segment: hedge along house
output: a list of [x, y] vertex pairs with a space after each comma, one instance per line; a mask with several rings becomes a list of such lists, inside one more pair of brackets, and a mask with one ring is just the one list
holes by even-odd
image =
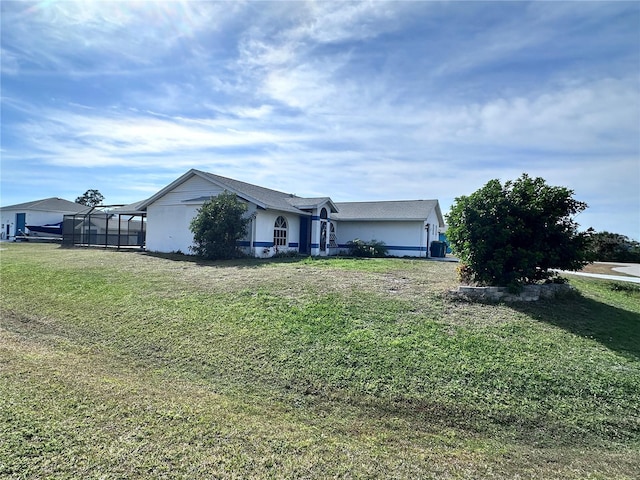
[[[147, 222], [146, 249], [150, 251], [190, 253], [194, 238], [189, 225], [204, 202], [225, 191], [236, 194], [240, 200], [247, 204], [247, 215], [251, 219], [246, 237], [239, 243], [248, 254], [258, 257], [269, 257], [281, 252], [293, 251], [314, 256], [337, 254], [346, 250], [348, 241], [356, 239], [381, 241], [390, 246], [389, 253], [393, 255], [428, 256], [428, 241], [438, 239], [438, 228], [444, 225], [437, 200], [428, 201], [398, 202], [334, 203], [329, 197], [305, 198], [201, 171], [193, 168], [139, 205], [137, 209], [146, 210]], [[410, 210], [402, 214], [403, 207]]]

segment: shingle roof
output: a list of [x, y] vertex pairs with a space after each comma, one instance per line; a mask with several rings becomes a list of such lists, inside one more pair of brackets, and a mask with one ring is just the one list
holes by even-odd
[[[208, 180], [222, 188], [236, 194], [240, 197], [254, 203], [260, 207], [301, 214], [309, 214], [300, 209], [305, 206], [327, 200], [330, 204], [333, 211], [335, 211], [335, 207], [328, 197], [324, 197], [321, 199], [304, 199], [293, 194], [282, 192], [214, 174], [194, 169], [192, 169], [151, 197], [141, 202], [137, 207], [139, 209], [144, 209], [152, 203], [179, 185], [195, 175]], [[208, 197], [200, 197], [189, 200], [203, 200], [208, 199]]]
[[385, 201], [363, 202], [336, 202], [339, 212], [331, 216], [337, 220], [364, 221], [376, 220], [379, 221], [385, 220], [392, 221], [410, 221], [425, 220], [435, 209], [440, 221], [444, 224], [437, 200], [409, 200], [405, 201]]
[[[263, 208], [273, 209], [301, 214], [306, 214], [305, 209], [311, 209], [326, 203], [331, 207], [333, 219], [339, 220], [364, 221], [371, 220], [412, 221], [425, 220], [435, 210], [441, 225], [445, 225], [437, 200], [382, 201], [374, 202], [334, 202], [328, 197], [306, 198], [283, 192], [262, 187], [237, 180], [198, 170], [192, 169], [148, 199], [138, 205], [138, 209], [144, 209], [152, 203], [195, 175], [199, 176]], [[204, 200], [209, 197], [199, 197], [190, 200]]]
[[311, 198], [293, 197], [287, 199], [287, 202], [299, 209], [311, 209], [316, 208], [324, 204], [328, 204], [330, 207], [332, 212], [337, 212], [338, 210], [333, 202], [330, 197], [319, 197]]
[[266, 188], [229, 178], [197, 170], [193, 171], [201, 175], [226, 188], [230, 191], [248, 200], [256, 201], [257, 204], [267, 208], [298, 213], [301, 213], [299, 209], [292, 205], [288, 200], [295, 198], [295, 195]]
[[34, 210], [41, 211], [64, 212], [71, 212], [75, 213], [80, 212], [87, 208], [86, 206], [56, 197], [49, 198], [2, 207], [2, 209], [21, 210]]
[[140, 200], [142, 201], [135, 202], [130, 204], [115, 208], [109, 212], [119, 214], [142, 215], [144, 212], [140, 210], [140, 206], [147, 200]]

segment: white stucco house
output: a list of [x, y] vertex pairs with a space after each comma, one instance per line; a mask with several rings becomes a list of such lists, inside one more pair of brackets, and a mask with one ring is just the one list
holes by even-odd
[[37, 232], [29, 232], [28, 225], [37, 226], [62, 223], [64, 215], [75, 214], [84, 211], [87, 207], [67, 200], [55, 197], [54, 197], [8, 206], [0, 208], [0, 238], [5, 239], [14, 238], [22, 233], [27, 234], [37, 235]]
[[247, 236], [240, 243], [246, 252], [257, 257], [269, 257], [278, 252], [294, 251], [315, 256], [337, 254], [345, 250], [348, 242], [357, 238], [366, 241], [375, 240], [385, 242], [389, 255], [427, 257], [431, 241], [438, 241], [438, 229], [445, 226], [438, 200], [426, 200], [334, 203], [330, 197], [305, 198], [201, 171], [193, 168], [139, 205], [139, 210], [146, 210], [147, 220], [146, 247], [147, 251], [189, 253], [194, 237], [188, 226], [204, 202], [224, 191], [234, 193], [248, 205], [247, 214], [251, 220]]

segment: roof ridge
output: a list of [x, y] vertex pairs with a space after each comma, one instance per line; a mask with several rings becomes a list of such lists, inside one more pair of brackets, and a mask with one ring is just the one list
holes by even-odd
[[358, 201], [354, 201], [334, 202], [337, 204], [343, 204], [347, 203], [351, 204], [360, 203], [391, 203], [424, 202], [433, 202], [438, 200], [436, 199], [413, 199], [411, 200], [380, 200]]
[[266, 190], [271, 192], [281, 194], [287, 196], [291, 196], [293, 194], [258, 185], [240, 180], [208, 172], [200, 171], [202, 173], [213, 178], [223, 182], [224, 183], [226, 181], [246, 185], [252, 188], [257, 188], [262, 190]]
[[49, 197], [41, 199], [33, 200], [5, 206], [0, 207], [0, 208], [7, 209], [7, 208], [11, 209], [19, 207], [20, 208], [36, 208], [41, 205], [45, 204], [52, 201], [63, 202], [67, 204], [75, 204], [75, 203], [60, 197], [55, 196], [53, 197]]

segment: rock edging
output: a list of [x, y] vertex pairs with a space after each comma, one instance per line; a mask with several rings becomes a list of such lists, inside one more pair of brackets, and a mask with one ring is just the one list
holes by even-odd
[[537, 301], [542, 298], [544, 299], [553, 298], [568, 293], [574, 289], [568, 284], [551, 284], [531, 285], [526, 285], [520, 293], [515, 293], [509, 292], [507, 287], [489, 287], [459, 286], [457, 290], [450, 291], [450, 294], [456, 297], [471, 300], [498, 301], [512, 302], [527, 301]]

